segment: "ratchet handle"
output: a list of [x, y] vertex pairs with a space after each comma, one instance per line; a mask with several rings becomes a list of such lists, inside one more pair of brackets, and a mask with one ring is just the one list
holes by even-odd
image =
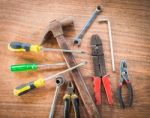
[[35, 81], [30, 82], [26, 84], [23, 84], [19, 86], [14, 89], [14, 95], [16, 96], [20, 96], [36, 88], [37, 88], [41, 87], [45, 85], [45, 79], [40, 79], [42, 78], [39, 79]]
[[96, 105], [101, 105], [101, 78], [97, 77], [94, 76], [93, 78], [94, 82], [93, 80], [94, 88], [94, 92], [96, 101]]
[[109, 75], [105, 75], [102, 79], [103, 83], [106, 93], [108, 101], [108, 102], [111, 106], [113, 103], [113, 98], [111, 86], [110, 80], [109, 76], [110, 77]]
[[37, 52], [41, 51], [41, 48], [43, 48], [39, 45], [32, 45], [28, 43], [16, 42], [12, 42], [8, 45], [8, 49], [11, 51], [20, 52], [27, 52], [31, 51], [32, 52]]

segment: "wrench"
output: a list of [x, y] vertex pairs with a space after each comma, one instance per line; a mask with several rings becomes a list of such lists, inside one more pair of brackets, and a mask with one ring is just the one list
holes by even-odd
[[90, 26], [94, 21], [99, 13], [102, 11], [100, 6], [97, 6], [96, 9], [90, 18], [82, 29], [80, 33], [77, 35], [74, 41], [74, 44], [77, 44], [79, 46], [81, 42], [81, 40], [86, 32]]
[[56, 88], [53, 101], [51, 107], [50, 111], [49, 118], [54, 118], [54, 114], [56, 105], [57, 98], [60, 90], [60, 88], [64, 83], [65, 82], [64, 77], [60, 76], [56, 78]]

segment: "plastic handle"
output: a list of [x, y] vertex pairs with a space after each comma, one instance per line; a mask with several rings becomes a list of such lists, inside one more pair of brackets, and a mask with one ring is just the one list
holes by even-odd
[[[128, 106], [131, 107], [133, 102], [133, 91], [131, 83], [129, 81], [125, 82], [127, 83], [128, 93], [129, 94], [128, 97], [129, 95], [128, 100]], [[118, 88], [117, 95], [118, 93], [118, 98], [121, 108], [125, 108], [126, 107], [124, 101], [123, 102], [122, 91], [122, 85], [124, 84], [120, 83]]]
[[94, 81], [93, 83], [94, 85], [94, 90], [96, 102], [96, 105], [101, 105], [101, 78], [97, 77], [93, 77]]
[[76, 94], [72, 94], [71, 96], [71, 100], [73, 104], [73, 106], [75, 113], [75, 118], [80, 118], [80, 114], [79, 105], [79, 100], [77, 95]]
[[45, 79], [38, 79], [38, 80], [30, 82], [26, 84], [21, 85], [17, 87], [16, 88], [15, 90], [14, 88], [14, 95], [16, 96], [20, 96], [36, 88], [37, 88], [41, 87], [45, 85]]
[[12, 65], [10, 68], [11, 71], [14, 72], [26, 71], [33, 70], [37, 70], [38, 69], [38, 65], [36, 64], [19, 64], [17, 65]]
[[113, 104], [113, 100], [112, 93], [111, 85], [109, 77], [109, 75], [105, 75], [102, 79], [103, 83], [106, 93], [108, 101], [108, 102], [111, 106]]
[[8, 46], [8, 49], [12, 51], [16, 51], [19, 52], [17, 51], [22, 52], [20, 51], [27, 52], [29, 51], [34, 52], [40, 52], [42, 48], [40, 45], [32, 45], [28, 43], [15, 42], [11, 42]]
[[8, 45], [8, 49], [12, 51], [30, 51], [30, 48], [31, 44], [27, 43], [16, 42], [12, 42]]
[[69, 94], [65, 94], [63, 98], [64, 100], [64, 118], [69, 118], [70, 109], [71, 99]]

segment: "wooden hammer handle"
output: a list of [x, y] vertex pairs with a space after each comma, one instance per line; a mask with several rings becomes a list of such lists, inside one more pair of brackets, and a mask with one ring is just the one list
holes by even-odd
[[[101, 116], [91, 96], [86, 85], [82, 76], [79, 70], [79, 68], [78, 68], [76, 69], [75, 69], [71, 72], [70, 72], [72, 76], [77, 88], [85, 106], [90, 118], [100, 118]], [[77, 64], [74, 57], [72, 53], [63, 53], [63, 55], [68, 67], [71, 67], [76, 65]], [[64, 36], [62, 35], [58, 36], [56, 38], [59, 46], [63, 49], [69, 49], [65, 40]]]

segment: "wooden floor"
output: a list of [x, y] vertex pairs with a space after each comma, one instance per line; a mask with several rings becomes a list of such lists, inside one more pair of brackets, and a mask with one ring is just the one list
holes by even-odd
[[[64, 30], [64, 34], [66, 38], [67, 42], [71, 49], [80, 49], [89, 52], [85, 55], [75, 54], [75, 57], [78, 63], [87, 59], [88, 64], [80, 69], [84, 77], [93, 98], [92, 80], [91, 78], [94, 74], [92, 62], [92, 58], [90, 55], [90, 39], [93, 34], [98, 34], [102, 39], [104, 47], [105, 61], [107, 67], [107, 71], [111, 76], [111, 81], [113, 92], [114, 102], [114, 106], [109, 106], [106, 99], [103, 99], [102, 108], [102, 116], [105, 118], [147, 118], [150, 114], [150, 38], [150, 0], [102, 0], [104, 1], [96, 0], [21, 0], [0, 0], [0, 59], [1, 63], [0, 76], [0, 118], [48, 118], [49, 112], [52, 102], [55, 89], [55, 81], [53, 80], [48, 82], [45, 87], [38, 89], [20, 97], [15, 97], [13, 94], [13, 89], [20, 84], [35, 80], [39, 77], [46, 77], [65, 69], [67, 67], [56, 68], [33, 72], [13, 73], [9, 71], [9, 67], [14, 64], [27, 63], [35, 62], [40, 64], [45, 63], [51, 63], [62, 62], [63, 60], [61, 53], [18, 53], [10, 52], [7, 48], [8, 43], [12, 41], [20, 41], [37, 44], [40, 44], [44, 31], [49, 22], [54, 19], [61, 19], [70, 16], [74, 16], [74, 26], [69, 27]], [[116, 91], [119, 80], [119, 64], [121, 59], [127, 59], [130, 79], [132, 83], [134, 92], [134, 97], [133, 106], [125, 110], [120, 109], [119, 104], [117, 100]], [[103, 12], [96, 20], [84, 37], [80, 48], [72, 45], [73, 39], [80, 31], [98, 4], [103, 5]], [[112, 24], [112, 30], [114, 49], [116, 73], [112, 73], [111, 59], [107, 27], [107, 24], [99, 24], [98, 20], [102, 18], [108, 18]], [[65, 92], [63, 88], [59, 96], [56, 108], [56, 113], [55, 117], [59, 118], [63, 117], [63, 100], [62, 98]], [[80, 104], [81, 118], [86, 118], [88, 117], [82, 102], [80, 98]], [[52, 41], [49, 46], [54, 47], [58, 47], [56, 41]], [[103, 92], [103, 98], [106, 98], [105, 92]], [[74, 117], [73, 110], [70, 114]]]

